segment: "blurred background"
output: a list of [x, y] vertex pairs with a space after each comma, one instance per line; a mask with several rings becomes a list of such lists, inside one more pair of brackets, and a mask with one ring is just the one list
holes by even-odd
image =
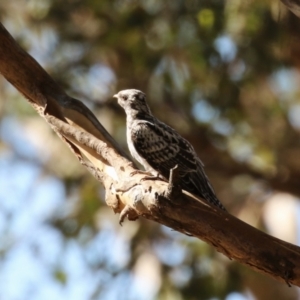
[[[265, 232], [289, 242], [299, 245], [300, 211], [300, 71], [300, 31], [299, 20], [278, 1], [264, 0], [241, 1], [175, 0], [87, 0], [15, 0], [0, 2], [1, 21], [23, 48], [31, 54], [70, 95], [83, 101], [95, 114], [116, 140], [126, 149], [124, 112], [111, 97], [120, 89], [137, 88], [147, 93], [149, 105], [156, 116], [173, 127], [192, 143], [206, 166], [206, 171], [219, 197], [230, 213]], [[215, 299], [237, 300], [300, 299], [299, 289], [273, 280], [227, 258], [200, 240], [182, 235], [158, 224], [141, 219], [119, 226], [118, 217], [105, 205], [103, 188], [78, 162], [68, 149], [15, 89], [1, 77], [0, 82], [0, 300], [113, 299], [145, 300], [160, 299]]]

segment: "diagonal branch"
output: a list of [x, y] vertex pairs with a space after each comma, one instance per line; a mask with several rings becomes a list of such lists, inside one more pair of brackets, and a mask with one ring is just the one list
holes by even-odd
[[289, 9], [298, 17], [300, 18], [300, 1], [298, 0], [281, 0], [282, 3]]
[[192, 235], [205, 241], [230, 258], [234, 259], [258, 271], [269, 275], [275, 279], [300, 286], [300, 248], [296, 246], [270, 236], [256, 229], [234, 217], [214, 207], [186, 192], [172, 192], [172, 184], [159, 180], [141, 180], [146, 176], [141, 172], [136, 172], [133, 164], [113, 138], [108, 133], [87, 107], [79, 101], [68, 96], [33, 58], [20, 48], [4, 27], [0, 24], [0, 73], [28, 99], [30, 103], [70, 148], [82, 164], [100, 181], [104, 184], [106, 191], [106, 202], [116, 212], [121, 213], [120, 222], [127, 216], [129, 220], [134, 220], [140, 216], [167, 226], [183, 233]]

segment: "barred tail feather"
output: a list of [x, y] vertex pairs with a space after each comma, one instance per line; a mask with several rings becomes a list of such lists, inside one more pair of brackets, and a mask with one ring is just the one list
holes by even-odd
[[226, 211], [225, 207], [222, 204], [216, 195], [204, 172], [203, 173], [195, 172], [191, 172], [186, 174], [186, 175], [182, 177], [181, 184], [182, 189], [186, 190], [190, 192], [196, 196], [200, 197], [204, 199], [211, 204], [218, 207], [223, 210]]

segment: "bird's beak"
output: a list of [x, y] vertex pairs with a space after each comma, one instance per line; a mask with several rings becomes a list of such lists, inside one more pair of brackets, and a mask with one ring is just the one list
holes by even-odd
[[114, 94], [116, 95], [113, 95], [113, 99], [114, 98], [118, 99], [118, 94]]

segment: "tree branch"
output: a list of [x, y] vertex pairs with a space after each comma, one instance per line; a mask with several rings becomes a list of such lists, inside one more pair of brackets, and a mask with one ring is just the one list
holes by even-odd
[[281, 0], [282, 3], [289, 9], [298, 17], [300, 18], [300, 1], [298, 0]]
[[[205, 241], [230, 258], [236, 260], [276, 279], [300, 286], [300, 248], [296, 246], [270, 236], [256, 229], [234, 217], [214, 207], [186, 192], [172, 192], [172, 188], [168, 183], [161, 180], [141, 180], [146, 176], [141, 172], [135, 172], [136, 168], [124, 152], [99, 122], [88, 108], [79, 101], [68, 96], [42, 68], [32, 57], [22, 50], [1, 24], [0, 29], [0, 73], [24, 95], [38, 112], [67, 144], [83, 165], [100, 181], [104, 184], [106, 191], [106, 202], [115, 212], [120, 213], [120, 222], [127, 216], [130, 220], [134, 220], [140, 216], [167, 226], [180, 232], [191, 235]], [[176, 184], [176, 170], [174, 176]]]

